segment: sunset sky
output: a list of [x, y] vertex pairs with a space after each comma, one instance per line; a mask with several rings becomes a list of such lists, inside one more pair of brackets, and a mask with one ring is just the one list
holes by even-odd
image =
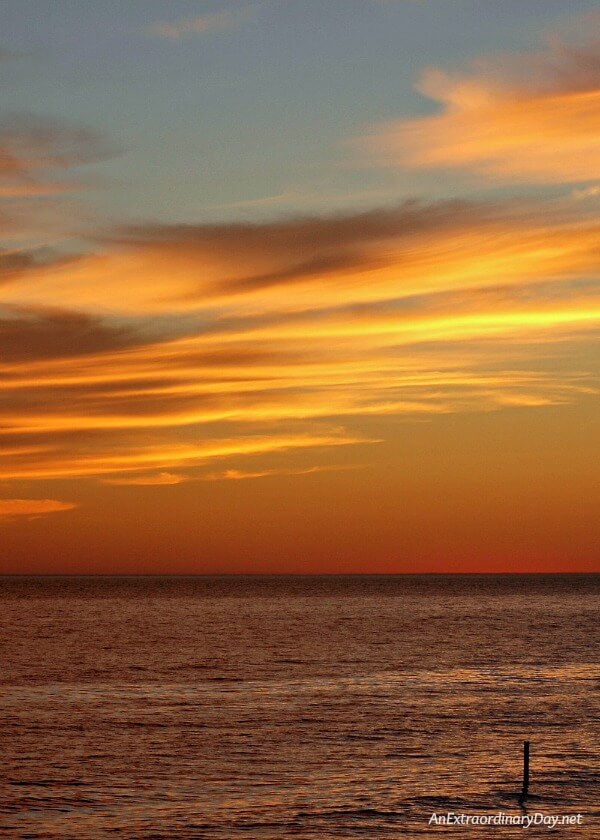
[[0, 15], [0, 571], [11, 573], [515, 572], [600, 571], [599, 400], [600, 15], [593, 0], [231, 0], [2, 0]]

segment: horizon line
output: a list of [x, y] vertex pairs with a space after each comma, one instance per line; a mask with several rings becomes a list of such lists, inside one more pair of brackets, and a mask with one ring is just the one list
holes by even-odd
[[400, 577], [480, 577], [484, 576], [493, 577], [531, 577], [600, 576], [600, 571], [533, 572], [342, 572], [328, 573], [312, 572], [308, 573], [298, 572], [195, 572], [191, 573], [131, 572], [104, 573], [100, 572], [49, 572], [45, 573], [7, 572], [0, 572], [0, 578], [111, 578], [196, 578], [219, 577], [229, 578], [252, 577], [261, 578], [266, 577], [297, 578], [316, 577], [329, 578], [352, 577], [379, 577], [383, 578]]

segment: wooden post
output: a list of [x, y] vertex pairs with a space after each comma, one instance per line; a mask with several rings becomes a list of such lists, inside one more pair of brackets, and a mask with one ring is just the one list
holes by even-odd
[[529, 781], [529, 765], [530, 743], [529, 741], [523, 741], [523, 784], [521, 796], [524, 799], [528, 795]]

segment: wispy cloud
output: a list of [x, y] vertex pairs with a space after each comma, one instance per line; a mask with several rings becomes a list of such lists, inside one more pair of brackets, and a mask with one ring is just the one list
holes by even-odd
[[[332, 447], [376, 444], [378, 440], [346, 433], [339, 429], [334, 432], [322, 429], [320, 433], [275, 431], [257, 436], [240, 435], [226, 439], [207, 438], [200, 442], [189, 441], [184, 443], [167, 438], [150, 443], [143, 439], [119, 436], [103, 437], [97, 435], [79, 437], [79, 445], [73, 440], [74, 434], [66, 447], [66, 440], [59, 435], [54, 446], [38, 450], [34, 458], [23, 453], [10, 457], [0, 465], [0, 480], [101, 477], [114, 479], [115, 473], [131, 474], [132, 479], [151, 470], [161, 471], [165, 466], [181, 468], [203, 467], [214, 461], [306, 450], [322, 450]], [[44, 433], [47, 439], [49, 429]]]
[[[8, 352], [0, 364], [0, 440], [4, 449], [0, 479], [92, 477], [125, 484], [174, 483], [190, 471], [196, 479], [218, 460], [211, 474], [226, 479], [229, 469], [254, 476], [274, 468], [260, 460], [268, 453], [369, 446], [373, 438], [360, 426], [371, 417], [411, 417], [518, 406], [560, 405], [585, 398], [597, 388], [592, 365], [582, 368], [568, 361], [575, 344], [591, 340], [600, 325], [600, 287], [594, 279], [598, 225], [588, 202], [562, 201], [485, 204], [411, 202], [398, 208], [360, 214], [247, 225], [151, 226], [115, 232], [104, 253], [64, 262], [17, 260], [6, 274], [2, 291], [7, 302], [0, 323]], [[239, 457], [254, 459], [248, 467], [239, 466]]]
[[253, 471], [234, 469], [229, 469], [219, 472], [208, 473], [199, 477], [202, 481], [226, 481], [233, 480], [235, 481], [268, 477], [289, 476], [300, 476], [311, 475], [316, 473], [351, 470], [364, 468], [364, 465], [348, 465], [330, 465], [322, 466], [318, 465], [305, 468], [275, 469], [265, 469]]
[[[21, 113], [0, 116], [0, 236], [5, 244], [10, 243], [10, 247], [0, 248], [0, 285], [7, 270], [28, 260], [33, 264], [53, 259], [44, 247], [32, 248], [32, 242], [41, 246], [49, 242], [64, 241], [66, 228], [82, 230], [86, 214], [73, 196], [88, 190], [97, 183], [89, 174], [89, 166], [120, 154], [120, 150], [100, 133], [85, 127], [50, 118]], [[26, 250], [18, 251], [14, 246], [19, 243], [27, 243]]]
[[[207, 473], [189, 474], [179, 474], [164, 472], [148, 475], [144, 474], [121, 477], [99, 479], [104, 484], [118, 486], [166, 486], [178, 484], [194, 480], [199, 481], [209, 481], [239, 480], [283, 476], [301, 476], [324, 472], [341, 471], [364, 468], [364, 465], [316, 465], [304, 468], [268, 468], [253, 470], [228, 468], [224, 470]], [[365, 444], [369, 441], [361, 441]]]
[[239, 25], [247, 18], [250, 11], [250, 6], [235, 10], [225, 10], [220, 12], [179, 19], [171, 22], [158, 22], [149, 26], [149, 32], [155, 36], [173, 40], [177, 40], [185, 36], [202, 34], [213, 31], [222, 31]]
[[596, 179], [600, 166], [600, 80], [599, 41], [573, 46], [553, 37], [544, 51], [536, 54], [478, 59], [465, 74], [450, 74], [435, 68], [428, 69], [422, 76], [418, 86], [422, 93], [441, 105], [441, 114], [413, 119], [400, 119], [376, 126], [363, 142], [381, 163], [421, 168], [435, 167], [464, 168], [488, 179], [526, 183], [568, 183]]
[[[2, 357], [5, 362], [16, 362], [36, 359], [85, 356], [91, 353], [122, 348], [144, 341], [131, 327], [104, 324], [100, 318], [69, 310], [39, 307], [13, 307], [0, 304], [0, 335], [2, 339]], [[4, 280], [6, 284], [21, 272], [36, 264], [25, 259], [4, 259], [0, 253], [0, 286]]]
[[[71, 265], [50, 264], [34, 274], [20, 273], [5, 289], [5, 300], [16, 306], [74, 308], [96, 314], [131, 316], [194, 313], [214, 322], [213, 329], [223, 333], [226, 318], [290, 314], [385, 301], [421, 294], [472, 288], [504, 286], [588, 275], [596, 266], [597, 221], [592, 207], [583, 202], [528, 202], [499, 204], [445, 202], [434, 204], [408, 202], [394, 209], [265, 224], [150, 226], [116, 232], [110, 252], [81, 258]], [[206, 336], [202, 341], [213, 344], [216, 339]]]
[[47, 499], [0, 499], [0, 522], [22, 517], [29, 518], [34, 518], [46, 514], [70, 510], [77, 506], [73, 503]]
[[187, 480], [183, 475], [165, 472], [161, 472], [153, 475], [140, 475], [128, 477], [102, 479], [102, 483], [111, 485], [124, 486], [159, 486], [180, 484]]
[[77, 188], [77, 182], [73, 179], [64, 179], [61, 174], [75, 167], [104, 160], [117, 154], [118, 150], [99, 133], [85, 127], [71, 125], [46, 117], [18, 113], [5, 115], [0, 121], [0, 194], [4, 197], [36, 196], [71, 191]]
[[[576, 363], [573, 349], [592, 344], [600, 326], [600, 285], [597, 280], [599, 227], [593, 203], [597, 186], [585, 186], [565, 197], [488, 201], [407, 202], [378, 210], [250, 224], [144, 224], [97, 233], [94, 250], [69, 260], [52, 250], [14, 245], [0, 252], [0, 342], [0, 481], [93, 478], [112, 485], [167, 486], [191, 480], [217, 481], [301, 474], [330, 469], [340, 447], [351, 447], [359, 460], [380, 438], [373, 430], [376, 417], [423, 418], [452, 413], [566, 405], [598, 393], [598, 378], [591, 354]], [[561, 48], [559, 63], [537, 57], [527, 82], [506, 81], [505, 62], [481, 63], [462, 81], [430, 72], [423, 85], [445, 104], [442, 115], [413, 121], [423, 140], [409, 152], [401, 124], [401, 159], [458, 162], [494, 175], [536, 180], [537, 167], [551, 164], [531, 146], [509, 146], [518, 129], [546, 108], [553, 112], [557, 99], [595, 95], [593, 58]], [[0, 182], [16, 194], [61, 183], [68, 169], [102, 158], [106, 146], [91, 132], [19, 117], [0, 123]], [[546, 151], [562, 180], [569, 180], [568, 166], [589, 167], [588, 116], [570, 127], [582, 153], [567, 152], [560, 129]], [[510, 113], [505, 133], [489, 129], [498, 115]], [[187, 20], [165, 38], [189, 32]], [[479, 132], [490, 134], [483, 146]]]

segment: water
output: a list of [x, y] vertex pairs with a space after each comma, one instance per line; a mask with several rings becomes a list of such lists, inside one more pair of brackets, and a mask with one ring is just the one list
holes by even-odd
[[[11, 838], [250, 838], [254, 839], [407, 838], [447, 834], [463, 837], [600, 837], [598, 613], [600, 576], [403, 576], [389, 577], [0, 578], [1, 663], [0, 710], [4, 778], [0, 787], [0, 836]], [[434, 827], [430, 816], [450, 811], [472, 815], [540, 813], [554, 815], [582, 813], [583, 825], [557, 828], [500, 826]], [[531, 739], [531, 794], [525, 810], [518, 805], [524, 739]]]

